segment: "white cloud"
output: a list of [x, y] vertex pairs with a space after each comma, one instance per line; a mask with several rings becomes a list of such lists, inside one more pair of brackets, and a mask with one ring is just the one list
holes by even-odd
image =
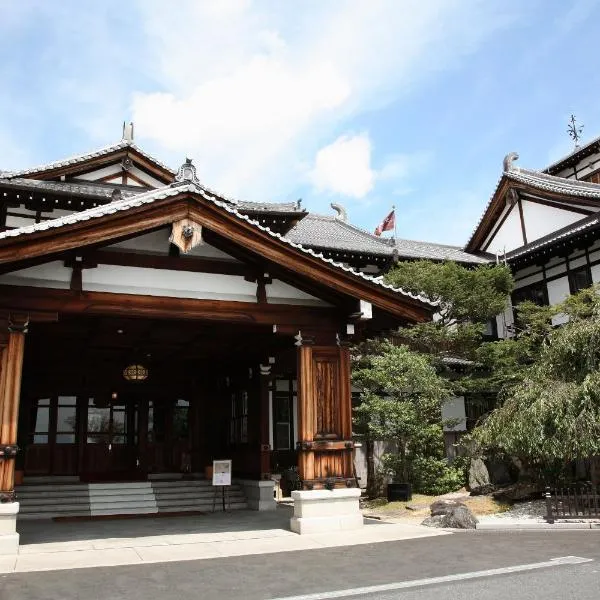
[[[305, 183], [306, 169], [320, 147], [350, 127], [355, 116], [371, 112], [409, 93], [435, 72], [453, 68], [465, 54], [473, 51], [495, 30], [506, 24], [504, 3], [495, 6], [485, 0], [348, 0], [332, 1], [308, 0], [299, 7], [288, 2], [239, 0], [165, 2], [161, 0], [142, 0], [121, 6], [119, 0], [110, 0], [84, 7], [74, 0], [51, 6], [41, 0], [29, 0], [7, 28], [0, 22], [0, 32], [26, 45], [29, 23], [43, 23], [44, 43], [38, 55], [37, 80], [27, 83], [33, 95], [44, 99], [43, 111], [36, 108], [32, 123], [42, 126], [44, 120], [67, 120], [70, 126], [84, 131], [93, 144], [114, 142], [123, 119], [133, 119], [138, 143], [175, 166], [187, 155], [195, 159], [201, 178], [211, 187], [250, 199], [280, 197]], [[404, 169], [401, 163], [384, 165], [374, 175], [367, 161], [353, 192], [361, 194], [376, 182]], [[0, 108], [13, 102], [0, 98]], [[399, 141], [397, 151], [404, 151]]]
[[356, 135], [342, 135], [332, 143], [320, 149], [316, 154], [313, 168], [309, 171], [309, 178], [317, 191], [332, 194], [338, 194], [353, 198], [362, 199], [370, 193], [378, 182], [390, 183], [396, 187], [391, 191], [395, 195], [404, 195], [408, 192], [406, 187], [397, 186], [410, 176], [419, 172], [428, 164], [430, 157], [428, 153], [402, 154], [394, 154], [387, 156], [381, 167], [377, 169], [372, 166], [373, 144], [368, 134], [364, 132]]
[[[404, 95], [432, 72], [452, 67], [463, 53], [470, 52], [495, 28], [504, 24], [484, 0], [378, 0], [345, 2], [342, 10], [337, 2], [305, 3], [300, 11], [284, 3], [232, 1], [215, 13], [212, 3], [180, 2], [177, 7], [145, 0], [138, 5], [148, 38], [157, 87], [155, 91], [139, 91], [132, 96], [131, 111], [138, 135], [182, 158], [185, 153], [195, 158], [202, 179], [217, 189], [250, 197], [284, 193], [300, 182], [302, 170], [299, 165], [309, 161], [324, 140], [355, 115], [380, 107]], [[355, 195], [364, 195], [373, 186], [373, 175], [364, 163], [365, 141], [347, 139], [347, 144], [334, 150], [355, 154], [361, 170], [353, 174]]]
[[367, 134], [362, 133], [354, 136], [341, 136], [331, 144], [319, 150], [316, 155], [314, 168], [310, 174], [310, 178], [317, 190], [358, 198], [362, 198], [372, 190], [376, 176], [375, 172], [371, 167], [371, 142]]

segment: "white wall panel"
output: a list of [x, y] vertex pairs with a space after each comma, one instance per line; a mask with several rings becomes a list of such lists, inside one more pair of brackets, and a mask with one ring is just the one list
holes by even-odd
[[486, 249], [486, 252], [502, 254], [510, 251], [523, 245], [523, 239], [520, 218], [517, 206], [513, 206], [510, 211], [507, 218], [493, 238], [490, 244]]
[[527, 241], [529, 243], [546, 235], [584, 218], [581, 214], [547, 206], [522, 199], [523, 211]]
[[537, 273], [519, 281], [515, 282], [515, 289], [517, 289], [528, 286], [543, 280], [543, 273]]
[[12, 228], [18, 228], [27, 226], [35, 224], [35, 218], [31, 217], [18, 217], [7, 215], [6, 220], [6, 226]]
[[239, 276], [205, 273], [200, 273], [108, 265], [100, 265], [94, 269], [84, 269], [83, 274], [83, 291], [91, 291], [185, 298], [229, 300], [256, 303], [256, 283], [246, 281], [243, 277]]
[[[568, 277], [565, 276], [547, 283], [548, 293], [548, 297], [550, 305], [556, 305], [563, 301], [570, 295], [570, 291]], [[555, 325], [561, 324], [567, 322], [568, 318], [564, 315], [560, 314], [552, 319], [552, 323]]]
[[595, 265], [591, 267], [591, 272], [592, 280], [595, 284], [600, 282], [600, 265]]
[[[128, 171], [132, 174], [143, 181], [148, 185], [155, 188], [163, 187], [165, 184], [138, 168], [134, 166]], [[129, 184], [135, 183], [128, 179]]]
[[77, 180], [96, 181], [101, 178], [105, 177], [109, 175], [119, 174], [122, 172], [122, 168], [120, 164], [114, 164], [88, 173], [76, 175], [75, 179]]
[[45, 287], [57, 289], [68, 289], [70, 284], [72, 269], [65, 267], [63, 261], [52, 261], [52, 262], [17, 271], [0, 276], [0, 284], [19, 286]]
[[271, 284], [266, 284], [266, 290], [268, 302], [272, 304], [292, 304], [329, 306], [329, 304], [320, 299], [279, 280], [274, 279]]

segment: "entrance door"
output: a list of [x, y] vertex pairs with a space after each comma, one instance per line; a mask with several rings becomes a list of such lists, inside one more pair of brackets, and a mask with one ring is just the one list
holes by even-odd
[[84, 452], [84, 477], [88, 480], [112, 480], [135, 479], [143, 478], [139, 466], [138, 446], [139, 442], [139, 409], [137, 403], [133, 400], [112, 399], [108, 402], [94, 398], [88, 398]]

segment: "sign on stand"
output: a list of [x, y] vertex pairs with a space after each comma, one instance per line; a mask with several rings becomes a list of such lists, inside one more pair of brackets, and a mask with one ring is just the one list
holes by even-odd
[[[220, 487], [222, 491], [222, 503], [223, 511], [225, 511], [225, 502], [226, 488], [232, 485], [232, 460], [213, 460], [213, 466], [212, 485], [216, 488]], [[215, 506], [216, 498], [218, 494], [218, 489], [215, 489], [215, 495], [213, 501], [213, 513]]]

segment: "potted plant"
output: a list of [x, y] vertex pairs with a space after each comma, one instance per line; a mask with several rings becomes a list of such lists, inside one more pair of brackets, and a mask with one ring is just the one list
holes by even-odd
[[412, 486], [409, 476], [409, 465], [406, 457], [399, 454], [387, 454], [382, 457], [383, 464], [388, 477], [388, 482], [386, 490], [386, 494], [388, 502], [401, 501], [408, 501], [412, 500]]

